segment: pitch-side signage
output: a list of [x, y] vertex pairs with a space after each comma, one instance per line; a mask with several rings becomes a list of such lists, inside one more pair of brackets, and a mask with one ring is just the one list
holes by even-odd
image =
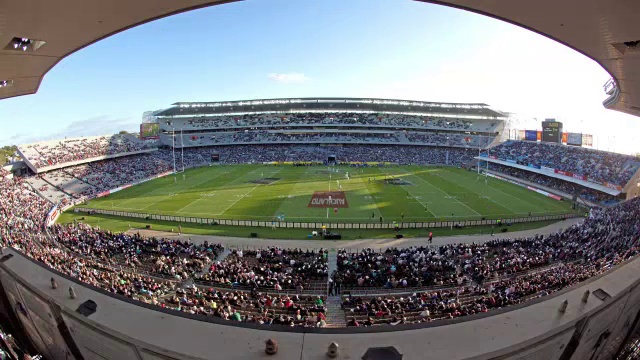
[[341, 191], [333, 191], [331, 192], [314, 192], [310, 201], [307, 207], [322, 208], [349, 208], [345, 193]]
[[52, 226], [60, 215], [60, 211], [58, 207], [59, 206], [54, 206], [49, 212], [47, 215], [46, 222], [46, 226]]

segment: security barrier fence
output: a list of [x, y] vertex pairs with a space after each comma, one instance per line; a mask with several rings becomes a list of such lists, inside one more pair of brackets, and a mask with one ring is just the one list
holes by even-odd
[[[73, 211], [94, 214], [100, 214], [139, 219], [210, 225], [220, 225], [227, 226], [277, 228], [304, 229], [319, 229], [326, 227], [333, 230], [340, 229], [394, 229], [394, 223], [342, 223], [320, 222], [294, 222], [271, 220], [273, 221], [218, 219], [191, 217], [164, 215], [121, 211], [78, 207]], [[556, 220], [565, 220], [571, 218], [581, 217], [581, 214], [573, 213], [533, 216], [496, 219], [466, 220], [433, 221], [427, 222], [396, 222], [399, 227], [405, 229], [421, 229], [475, 226], [504, 225]]]

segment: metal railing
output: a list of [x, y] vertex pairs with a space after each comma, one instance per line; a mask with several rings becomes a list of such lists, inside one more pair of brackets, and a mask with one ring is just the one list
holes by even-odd
[[[333, 230], [348, 229], [394, 229], [394, 223], [342, 223], [320, 222], [299, 222], [277, 221], [240, 220], [191, 217], [129, 212], [114, 210], [98, 209], [78, 207], [75, 211], [86, 213], [92, 213], [138, 219], [161, 221], [169, 221], [189, 224], [214, 225], [269, 228], [310, 229], [319, 229], [324, 226]], [[501, 225], [556, 220], [563, 220], [582, 216], [575, 213], [564, 213], [561, 214], [494, 219], [466, 220], [451, 220], [420, 222], [398, 222], [399, 227], [403, 229], [422, 229], [475, 226]]]

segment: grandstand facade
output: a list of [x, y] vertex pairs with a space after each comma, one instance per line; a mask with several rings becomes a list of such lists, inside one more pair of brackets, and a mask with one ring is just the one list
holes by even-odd
[[378, 99], [321, 98], [280, 99], [198, 103], [175, 103], [173, 107], [156, 113], [161, 132], [160, 138], [163, 145], [179, 148], [188, 147], [270, 144], [343, 146], [354, 145], [383, 145], [470, 148], [484, 148], [495, 142], [503, 129], [505, 116], [483, 104], [458, 104]]

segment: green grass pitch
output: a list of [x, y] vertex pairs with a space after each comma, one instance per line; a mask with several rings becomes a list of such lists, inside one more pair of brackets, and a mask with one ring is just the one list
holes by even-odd
[[[571, 202], [558, 201], [507, 182], [478, 175], [474, 172], [456, 168], [407, 166], [365, 168], [313, 166], [305, 167], [262, 165], [217, 165], [199, 168], [147, 182], [89, 202], [85, 207], [143, 213], [219, 219], [256, 220], [273, 220], [278, 213], [290, 222], [378, 222], [381, 216], [385, 222], [397, 221], [416, 222], [439, 220], [464, 220], [509, 218], [522, 216], [562, 214], [571, 212]], [[307, 207], [314, 191], [337, 191], [341, 185], [350, 207], [329, 212], [327, 219], [327, 209]], [[384, 178], [400, 181], [405, 185], [387, 184]], [[271, 178], [271, 182], [259, 180]], [[348, 171], [350, 179], [345, 178]]]

